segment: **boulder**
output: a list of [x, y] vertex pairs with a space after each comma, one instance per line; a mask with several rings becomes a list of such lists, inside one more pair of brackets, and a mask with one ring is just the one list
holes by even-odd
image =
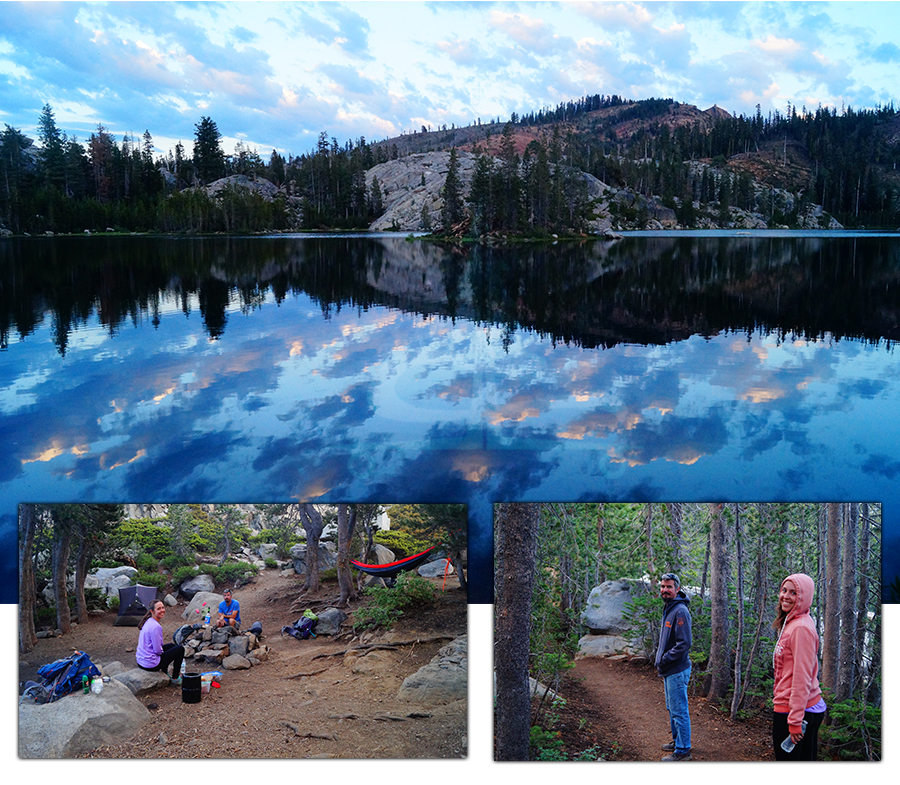
[[106, 664], [97, 664], [98, 669], [100, 670], [102, 675], [111, 677], [123, 673], [128, 669], [119, 661], [114, 661]]
[[[318, 549], [318, 560], [320, 572], [331, 568], [335, 566], [337, 561], [336, 549], [334, 543], [330, 542], [320, 542]], [[299, 544], [294, 546], [290, 550], [290, 555], [293, 562], [294, 570], [295, 574], [306, 574], [307, 544]]]
[[246, 669], [251, 668], [252, 664], [246, 657], [236, 654], [231, 654], [222, 660], [222, 667], [227, 670]]
[[228, 647], [220, 649], [205, 648], [199, 651], [195, 654], [193, 658], [195, 662], [207, 663], [218, 666], [222, 663], [224, 659], [228, 656], [229, 652]]
[[118, 589], [132, 584], [133, 579], [138, 575], [138, 570], [133, 566], [123, 565], [118, 567], [108, 568], [98, 568], [93, 570], [85, 577], [84, 589], [101, 588], [107, 596], [118, 597]]
[[221, 628], [212, 628], [212, 632], [210, 638], [211, 642], [215, 644], [228, 644], [233, 637], [240, 635], [239, 631], [232, 626], [228, 625]]
[[335, 608], [330, 608], [318, 614], [318, 621], [315, 628], [315, 635], [322, 635], [333, 636], [339, 634], [341, 624], [348, 618], [346, 613], [339, 609]]
[[132, 694], [136, 696], [142, 695], [167, 686], [171, 684], [170, 677], [161, 671], [150, 671], [136, 667], [131, 669], [112, 675], [110, 683], [117, 682], [127, 687]]
[[607, 657], [624, 653], [634, 654], [639, 653], [639, 649], [634, 648], [626, 638], [620, 635], [592, 635], [588, 634], [579, 639], [576, 658], [591, 657]]
[[19, 705], [19, 723], [18, 753], [20, 758], [65, 758], [78, 756], [100, 746], [121, 743], [131, 738], [151, 717], [150, 713], [125, 685], [111, 680], [100, 694], [76, 692], [53, 703], [41, 705], [25, 702]]
[[592, 590], [581, 616], [581, 621], [590, 631], [591, 635], [621, 635], [629, 629], [629, 624], [626, 619], [626, 605], [649, 590], [643, 581], [621, 579], [607, 581]]
[[467, 698], [467, 636], [463, 635], [441, 648], [429, 663], [405, 679], [398, 693], [398, 699], [426, 706], [440, 705]]
[[229, 643], [229, 650], [231, 654], [246, 657], [251, 649], [251, 641], [249, 636], [238, 636], [232, 637]]
[[190, 602], [185, 610], [182, 614], [182, 618], [189, 623], [202, 622], [207, 609], [210, 613], [211, 621], [216, 619], [219, 605], [224, 599], [223, 595], [212, 592], [203, 591], [194, 594]]
[[449, 559], [439, 559], [427, 563], [419, 567], [417, 571], [420, 576], [428, 578], [443, 577], [445, 574], [450, 575], [454, 573], [454, 569]]
[[195, 597], [195, 595], [202, 592], [207, 593], [213, 592], [215, 588], [215, 584], [211, 576], [204, 574], [200, 574], [182, 583], [179, 590], [182, 595], [189, 600]]

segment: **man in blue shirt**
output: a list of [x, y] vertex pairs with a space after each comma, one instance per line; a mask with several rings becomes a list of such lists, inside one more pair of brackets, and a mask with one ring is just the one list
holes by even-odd
[[240, 607], [238, 601], [233, 599], [231, 590], [226, 589], [223, 593], [224, 599], [219, 605], [218, 610], [219, 618], [218, 616], [217, 627], [223, 627], [227, 625], [233, 626], [236, 630], [240, 625]]
[[664, 761], [691, 761], [691, 729], [687, 689], [691, 671], [689, 655], [692, 644], [691, 617], [688, 608], [689, 600], [681, 589], [678, 574], [666, 573], [660, 579], [660, 594], [665, 603], [655, 664], [664, 681], [666, 704], [670, 717], [670, 725], [673, 741], [662, 747], [671, 753], [664, 757]]

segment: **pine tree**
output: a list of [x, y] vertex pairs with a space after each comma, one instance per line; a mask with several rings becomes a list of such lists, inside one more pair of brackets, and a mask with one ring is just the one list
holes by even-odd
[[473, 174], [468, 200], [471, 208], [472, 218], [472, 232], [476, 235], [482, 235], [490, 232], [493, 227], [493, 219], [494, 215], [491, 189], [493, 170], [493, 165], [489, 156], [482, 154], [478, 156]]
[[41, 112], [38, 123], [38, 135], [42, 146], [40, 156], [41, 172], [44, 183], [59, 190], [63, 190], [65, 179], [65, 168], [64, 139], [56, 124], [52, 109], [49, 104], [45, 104]]
[[207, 184], [225, 175], [225, 157], [221, 145], [221, 135], [218, 130], [216, 123], [208, 117], [203, 117], [200, 122], [195, 125], [195, 139], [193, 153], [195, 170], [201, 183]]

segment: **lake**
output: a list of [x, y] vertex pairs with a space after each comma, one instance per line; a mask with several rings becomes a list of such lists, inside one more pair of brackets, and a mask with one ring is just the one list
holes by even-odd
[[460, 502], [470, 505], [470, 602], [491, 602], [491, 504], [503, 501], [867, 501], [884, 503], [886, 581], [897, 573], [900, 448], [900, 236], [884, 234], [691, 232], [630, 234], [620, 240], [492, 248], [472, 245], [451, 248], [395, 236], [288, 236], [241, 238], [77, 237], [0, 240], [0, 519], [5, 544], [3, 602], [14, 602], [16, 505], [28, 501], [181, 502]]

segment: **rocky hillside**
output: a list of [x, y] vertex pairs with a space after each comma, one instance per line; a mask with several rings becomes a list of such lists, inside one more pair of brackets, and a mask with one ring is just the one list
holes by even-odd
[[[366, 172], [366, 185], [369, 190], [377, 179], [383, 198], [384, 212], [368, 227], [374, 231], [427, 232], [440, 225], [440, 218], [443, 205], [442, 191], [449, 166], [449, 151], [415, 153], [377, 165]], [[647, 197], [631, 188], [612, 186], [583, 171], [581, 176], [592, 204], [593, 219], [588, 222], [588, 232], [599, 234], [632, 229], [673, 229], [682, 228], [672, 207], [665, 206], [659, 197]], [[744, 229], [775, 228], [783, 225], [771, 222], [761, 213], [730, 207], [726, 221], [718, 211], [710, 210], [704, 211], [699, 202], [694, 202], [697, 228], [731, 228]], [[841, 228], [839, 223], [819, 206], [810, 204], [798, 218], [801, 228]], [[470, 190], [477, 157], [473, 152], [458, 152], [459, 174], [464, 194]], [[790, 191], [780, 188], [774, 190], [786, 213], [795, 208], [795, 197]], [[761, 176], [754, 185], [760, 195], [771, 188]], [[697, 163], [698, 172], [707, 167], [716, 175], [720, 171], [709, 164]]]

